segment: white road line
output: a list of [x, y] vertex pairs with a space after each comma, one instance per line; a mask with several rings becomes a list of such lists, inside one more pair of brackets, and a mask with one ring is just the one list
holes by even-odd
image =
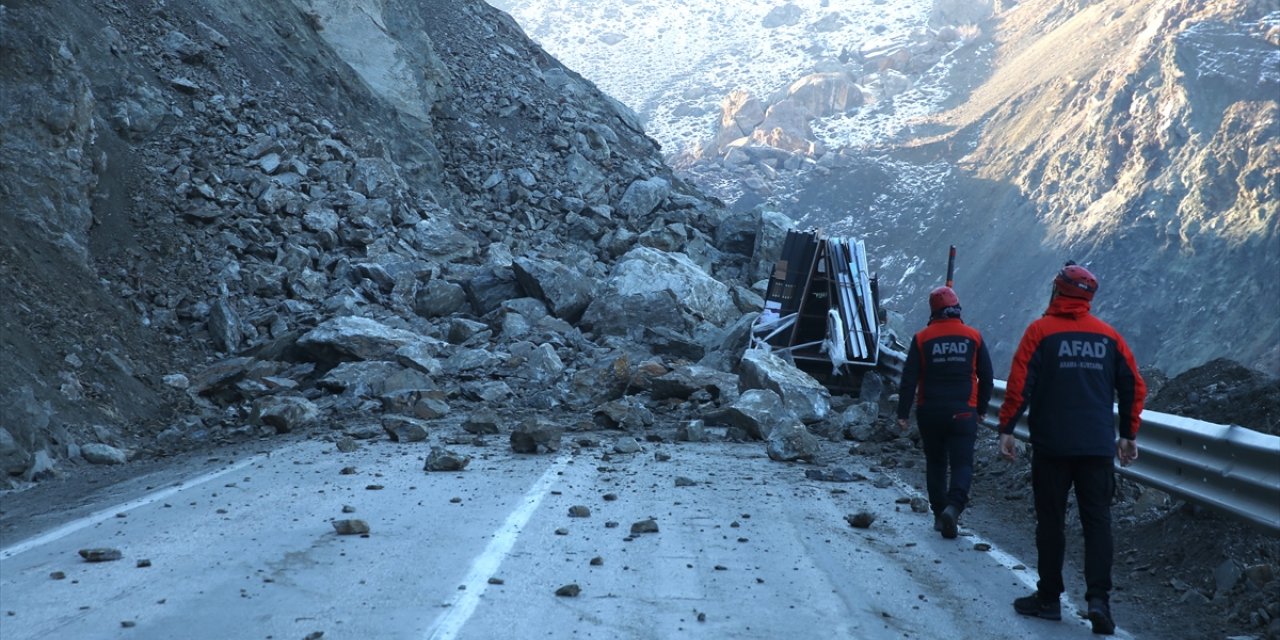
[[505, 522], [495, 533], [485, 549], [474, 561], [462, 585], [465, 589], [450, 603], [448, 611], [437, 618], [427, 636], [432, 640], [450, 640], [455, 637], [473, 614], [488, 584], [488, 579], [494, 576], [501, 563], [510, 552], [523, 528], [536, 510], [570, 458], [566, 452], [540, 477], [523, 497], [521, 506], [509, 515]]
[[[978, 543], [984, 543], [990, 547], [988, 555], [999, 564], [1007, 569], [1021, 582], [1033, 591], [1037, 589], [1037, 577], [1029, 567], [1014, 556], [1004, 551], [995, 544], [979, 535], [970, 528], [965, 528], [968, 535], [964, 536]], [[1091, 624], [1084, 614], [1069, 598], [1063, 603], [1064, 615], [1064, 620], [1073, 619], [1082, 625], [1091, 628]], [[910, 497], [928, 499], [900, 478], [894, 477], [895, 485]], [[1114, 637], [1131, 639], [1134, 637], [1123, 630], [1117, 625]], [[1019, 566], [1023, 569], [1014, 568]]]
[[210, 472], [167, 488], [150, 493], [131, 501], [96, 512], [86, 517], [75, 520], [42, 534], [0, 550], [0, 560], [6, 560], [37, 547], [53, 542], [80, 530], [114, 517], [118, 514], [165, 499], [183, 490], [197, 486], [260, 461], [267, 456], [254, 456], [222, 469]]

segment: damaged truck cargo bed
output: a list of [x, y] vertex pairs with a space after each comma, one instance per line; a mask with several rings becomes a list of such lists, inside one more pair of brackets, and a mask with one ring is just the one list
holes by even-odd
[[811, 375], [834, 393], [856, 392], [863, 371], [876, 366], [881, 352], [880, 337], [881, 312], [876, 278], [869, 273], [864, 243], [860, 240], [837, 237], [824, 238], [815, 230], [801, 231], [790, 230], [768, 284], [763, 310], [753, 326], [752, 346], [763, 346], [792, 360], [796, 367]]

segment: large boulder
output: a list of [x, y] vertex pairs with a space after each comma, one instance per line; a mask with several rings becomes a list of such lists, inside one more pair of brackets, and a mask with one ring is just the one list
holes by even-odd
[[772, 29], [787, 26], [793, 26], [799, 23], [804, 15], [804, 10], [795, 4], [790, 2], [779, 6], [776, 6], [769, 11], [761, 21], [761, 25], [767, 29]]
[[848, 73], [842, 72], [812, 73], [793, 83], [788, 89], [788, 98], [803, 112], [812, 117], [823, 117], [841, 114], [855, 110], [863, 104], [865, 100], [862, 90]]
[[372, 360], [389, 359], [402, 347], [419, 341], [420, 337], [415, 333], [389, 327], [371, 318], [352, 316], [336, 317], [322, 323], [298, 339], [297, 345], [314, 362], [337, 362], [355, 360]]
[[721, 103], [721, 116], [720, 127], [727, 142], [748, 135], [764, 120], [765, 110], [762, 101], [745, 90], [740, 89], [730, 92]]
[[[762, 142], [767, 141], [758, 137], [761, 133], [768, 133], [778, 129], [782, 130], [788, 138], [793, 138], [807, 142], [813, 138], [812, 130], [809, 123], [814, 117], [803, 103], [789, 97], [776, 102], [767, 109], [765, 118], [753, 133], [752, 138]], [[774, 144], [772, 146], [791, 151], [801, 151], [804, 149], [786, 147]]]
[[648, 179], [635, 181], [630, 184], [619, 201], [617, 209], [620, 214], [629, 220], [643, 220], [659, 206], [670, 194], [670, 183], [665, 179], [658, 177], [653, 177]]
[[772, 430], [768, 438], [767, 447], [767, 453], [770, 458], [777, 461], [791, 462], [796, 461], [813, 461], [819, 452], [820, 444], [817, 438], [813, 435], [799, 422], [792, 422], [780, 425]]
[[651, 380], [650, 391], [652, 400], [661, 400], [669, 398], [687, 399], [695, 393], [701, 391], [707, 392], [714, 401], [729, 402], [737, 398], [739, 381], [736, 375], [697, 365], [686, 365], [677, 367], [668, 373]]
[[274, 428], [277, 433], [287, 433], [312, 424], [321, 417], [319, 408], [309, 400], [300, 396], [269, 396], [258, 400], [255, 404], [253, 417], [257, 423]]
[[638, 247], [625, 254], [614, 267], [611, 274], [584, 314], [583, 323], [597, 333], [638, 336], [644, 327], [667, 327], [687, 335], [702, 320], [721, 327], [739, 316], [728, 287], [710, 276], [683, 254], [666, 252], [647, 247]]
[[425, 318], [432, 318], [451, 315], [464, 310], [467, 304], [466, 293], [461, 285], [443, 280], [431, 280], [427, 285], [418, 289], [414, 301], [414, 312]]
[[317, 386], [327, 391], [345, 394], [354, 397], [378, 398], [391, 392], [408, 389], [429, 389], [435, 386], [430, 377], [418, 370], [405, 367], [393, 362], [377, 361], [343, 363], [328, 372], [317, 382]]
[[770, 389], [781, 397], [784, 405], [805, 423], [819, 422], [827, 418], [831, 410], [830, 393], [817, 380], [765, 349], [754, 348], [746, 350], [740, 362], [740, 378], [743, 390], [752, 389]]
[[593, 279], [561, 262], [531, 258], [519, 258], [514, 261], [512, 266], [516, 280], [528, 295], [543, 301], [554, 316], [570, 322], [575, 322], [580, 319], [590, 302], [596, 283]]
[[777, 393], [766, 389], [751, 389], [744, 392], [729, 406], [706, 415], [704, 419], [706, 423], [736, 427], [743, 430], [751, 437], [758, 440], [766, 440], [775, 426], [796, 421], [794, 414], [785, 406]]
[[476, 313], [485, 315], [499, 308], [504, 301], [521, 297], [515, 276], [511, 269], [494, 266], [484, 269], [475, 274], [463, 284], [467, 296]]

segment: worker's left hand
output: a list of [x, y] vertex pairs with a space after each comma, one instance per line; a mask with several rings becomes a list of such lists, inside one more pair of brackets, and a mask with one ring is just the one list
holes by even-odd
[[909, 423], [907, 419], [901, 419], [901, 418], [897, 420], [898, 427], [902, 431], [907, 431], [909, 427]]

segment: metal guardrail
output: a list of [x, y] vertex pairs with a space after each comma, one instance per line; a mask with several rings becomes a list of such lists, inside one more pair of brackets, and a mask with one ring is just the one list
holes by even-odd
[[[1265, 528], [1274, 534], [1280, 532], [1280, 437], [1265, 434], [1235, 425], [1222, 425], [1185, 417], [1144, 410], [1138, 437], [1139, 459], [1127, 467], [1117, 466], [1117, 471], [1130, 479], [1176, 496], [1244, 519]], [[1006, 381], [996, 380], [985, 424], [994, 430], [1006, 389]], [[900, 378], [904, 361], [898, 352], [881, 350], [881, 366]], [[1028, 435], [1025, 417], [1015, 427], [1015, 436], [1026, 442]]]

